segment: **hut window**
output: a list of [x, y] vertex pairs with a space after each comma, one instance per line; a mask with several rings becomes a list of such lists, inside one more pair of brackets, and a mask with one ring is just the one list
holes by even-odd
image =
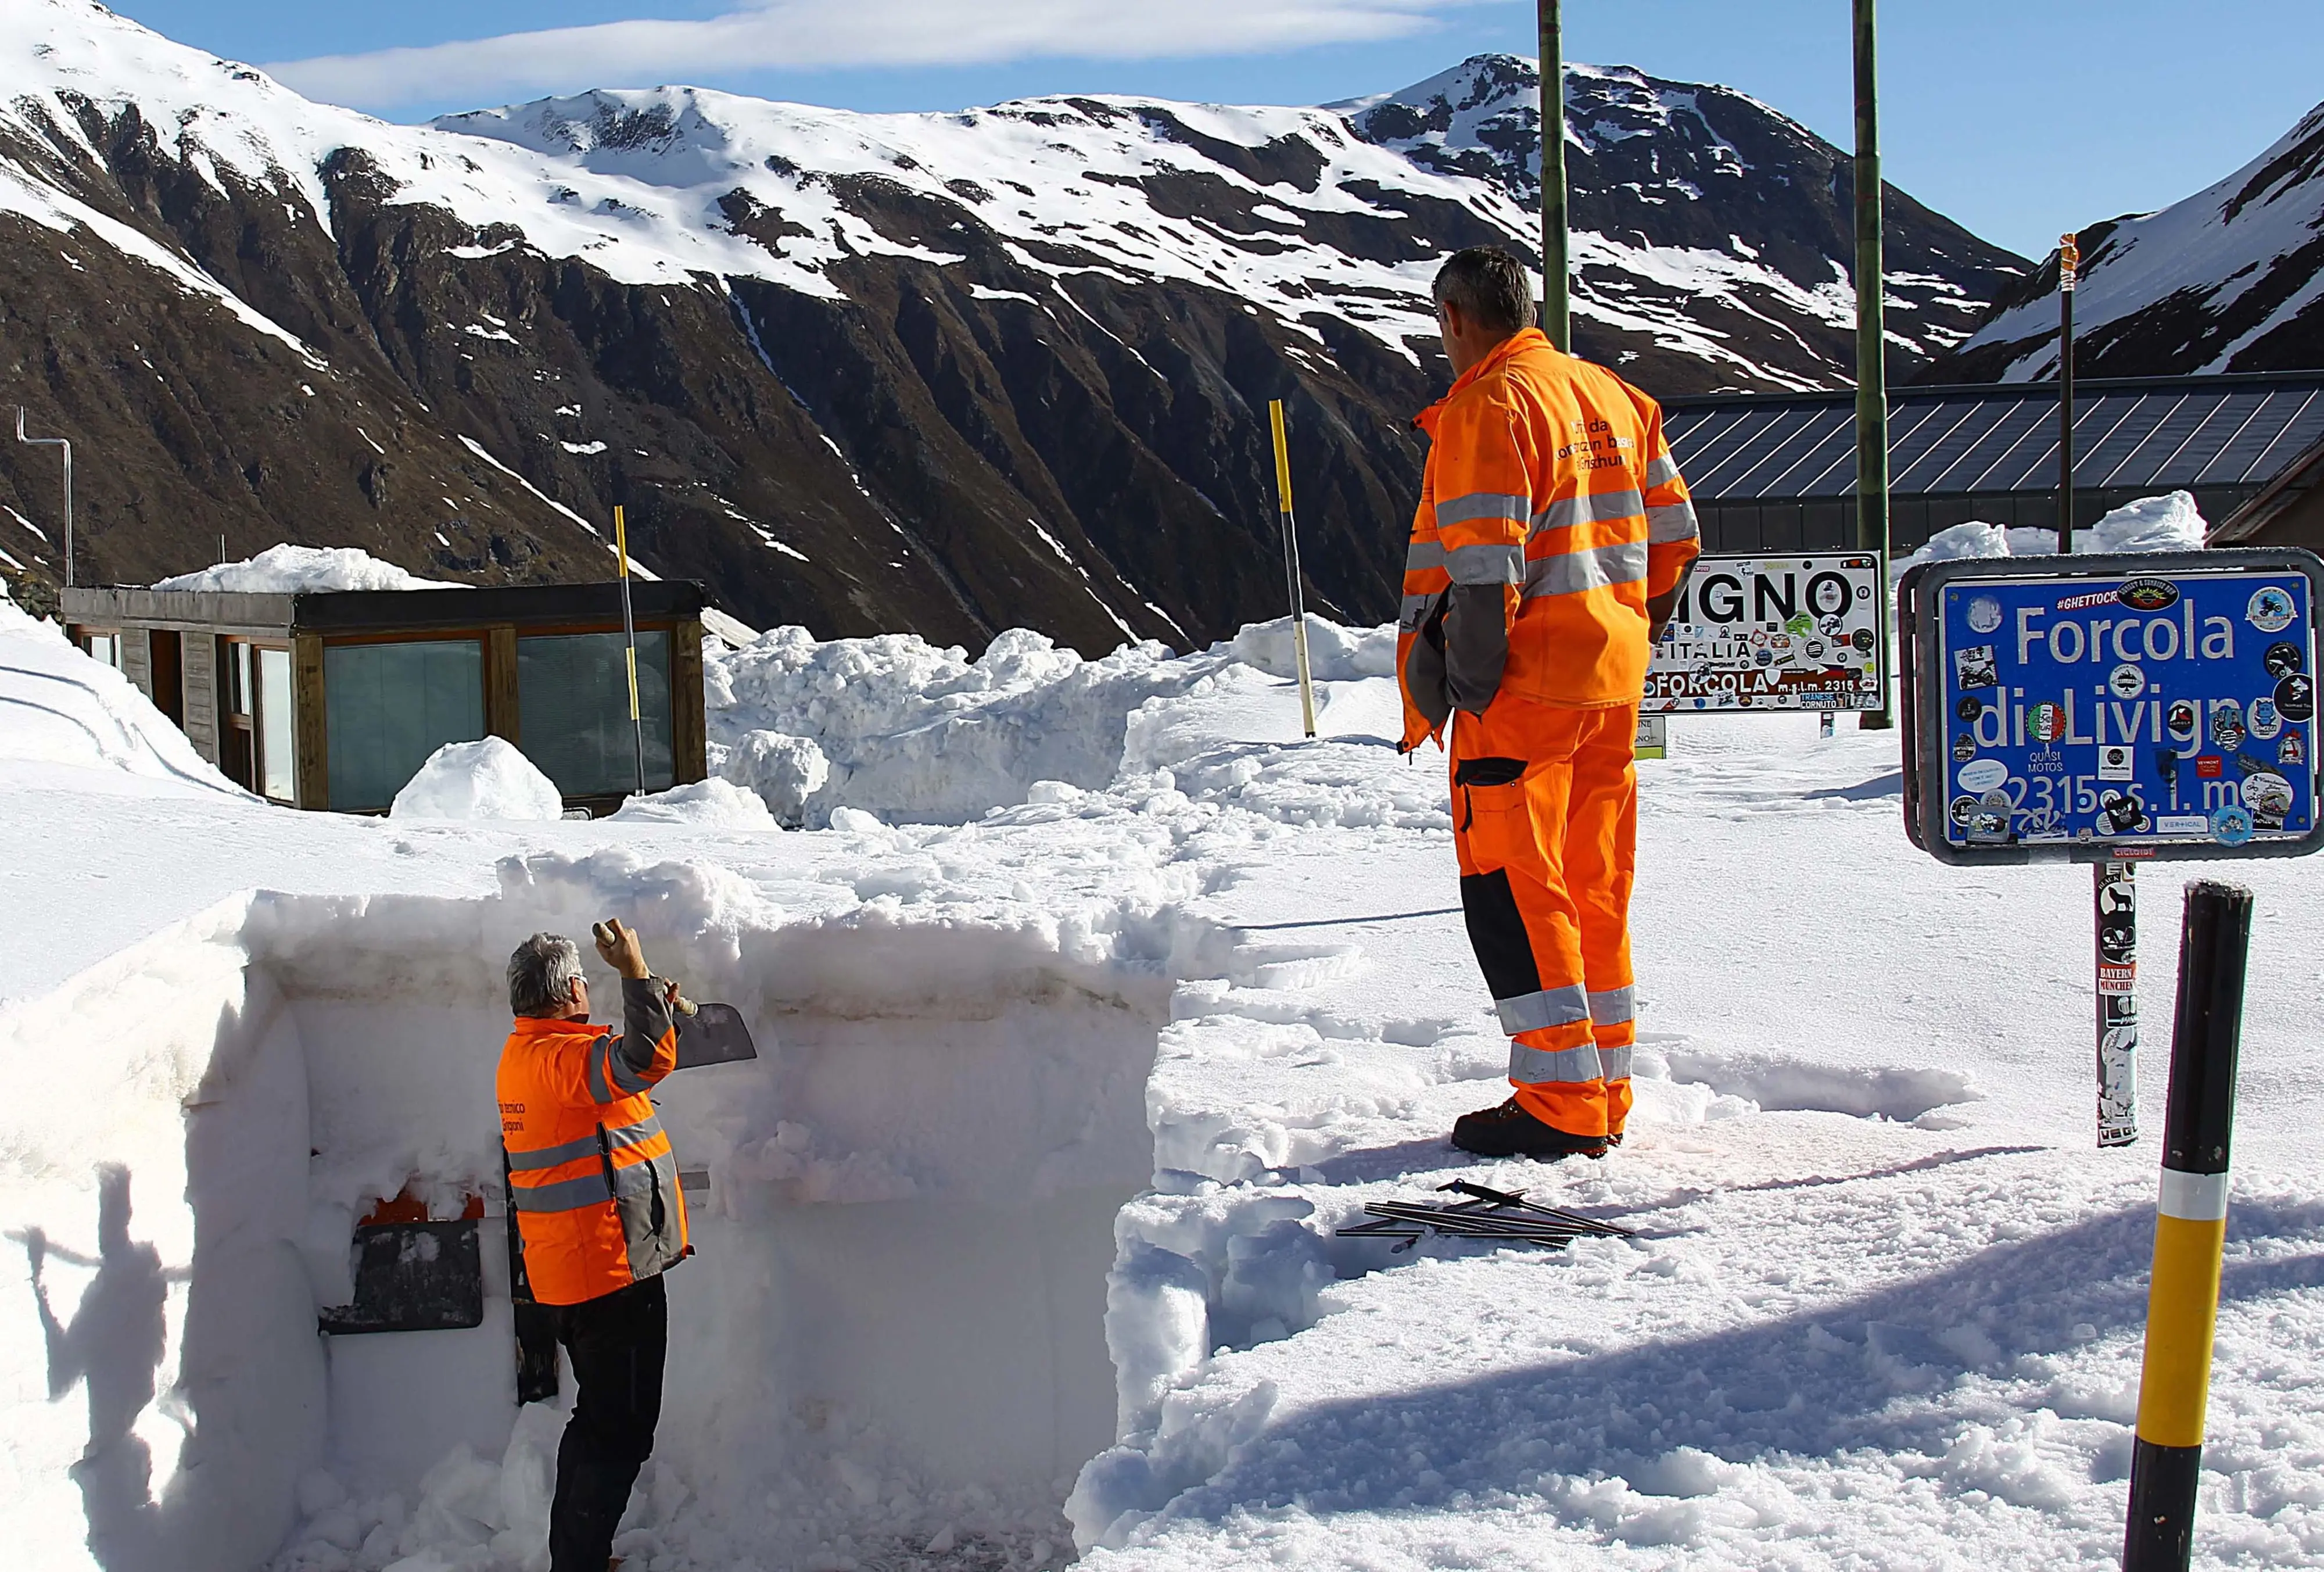
[[[524, 753], [569, 797], [606, 796], [634, 791], [637, 780], [623, 636], [622, 633], [521, 636], [517, 641], [520, 726]], [[665, 630], [641, 630], [637, 635], [640, 710], [643, 722], [646, 788], [651, 791], [674, 784], [669, 633]]]
[[93, 659], [117, 670], [122, 665], [120, 634], [113, 633], [89, 633], [83, 637], [85, 652]]
[[258, 646], [256, 652], [258, 698], [257, 726], [263, 794], [271, 800], [287, 803], [295, 801], [297, 795], [290, 655], [286, 648]]
[[431, 754], [443, 744], [477, 740], [484, 735], [483, 644], [475, 638], [327, 646], [324, 651], [328, 802], [335, 811], [384, 809]]

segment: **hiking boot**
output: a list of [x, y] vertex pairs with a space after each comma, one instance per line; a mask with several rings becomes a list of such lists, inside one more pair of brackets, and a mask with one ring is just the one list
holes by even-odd
[[1608, 1145], [1607, 1137], [1572, 1135], [1544, 1124], [1521, 1106], [1514, 1096], [1500, 1105], [1463, 1115], [1456, 1121], [1451, 1139], [1455, 1147], [1476, 1155], [1489, 1157], [1526, 1156], [1550, 1162], [1578, 1154], [1595, 1160], [1604, 1157]]

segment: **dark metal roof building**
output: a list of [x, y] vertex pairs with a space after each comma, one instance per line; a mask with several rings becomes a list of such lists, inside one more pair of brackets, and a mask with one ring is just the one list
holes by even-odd
[[[2075, 524], [2082, 529], [2126, 502], [2181, 488], [2192, 492], [2208, 520], [2223, 521], [2324, 438], [2324, 372], [2080, 381], [2076, 387]], [[1668, 400], [1665, 430], [1695, 499], [1709, 551], [1749, 551], [1844, 548], [1855, 545], [1855, 424], [1852, 390], [1800, 394], [1731, 394]], [[1948, 525], [1973, 519], [2010, 526], [2057, 527], [2058, 390], [2054, 382], [1890, 389], [1891, 549], [1901, 556]]]

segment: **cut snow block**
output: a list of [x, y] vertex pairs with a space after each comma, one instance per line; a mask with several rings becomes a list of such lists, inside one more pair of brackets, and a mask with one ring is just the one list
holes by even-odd
[[335, 1335], [472, 1328], [483, 1324], [484, 1293], [479, 1225], [483, 1213], [481, 1197], [468, 1196], [460, 1219], [428, 1220], [424, 1206], [407, 1193], [380, 1205], [355, 1227], [353, 1240], [355, 1297], [347, 1305], [327, 1308], [318, 1317], [321, 1331]]

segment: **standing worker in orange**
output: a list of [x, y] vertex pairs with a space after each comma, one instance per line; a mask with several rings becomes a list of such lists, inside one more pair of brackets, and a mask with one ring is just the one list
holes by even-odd
[[675, 986], [650, 976], [636, 934], [613, 920], [598, 930], [599, 955], [622, 976], [623, 1029], [591, 1025], [588, 990], [575, 942], [558, 935], [535, 933], [512, 954], [507, 971], [514, 1023], [498, 1068], [497, 1087], [512, 1215], [521, 1232], [524, 1275], [536, 1300], [551, 1307], [577, 1383], [575, 1405], [559, 1446], [549, 1532], [550, 1572], [606, 1572], [613, 1537], [652, 1443], [660, 1407], [667, 1334], [667, 1301], [660, 1274], [691, 1253], [672, 1146], [656, 1114], [649, 1090], [676, 1067]]
[[1434, 282], [1441, 335], [1456, 378], [1449, 393], [1417, 420], [1432, 441], [1405, 570], [1398, 655], [1406, 753], [1451, 726], [1452, 805], [1466, 928], [1510, 1044], [1510, 1099], [1456, 1121], [1452, 1143], [1480, 1156], [1599, 1157], [1620, 1140], [1629, 1106], [1635, 1006], [1628, 914], [1635, 869], [1637, 801], [1633, 746], [1651, 645], [1668, 621], [1700, 543], [1695, 513], [1664, 438], [1658, 405], [1608, 371], [1560, 352], [1534, 326], [1533, 290], [1520, 264], [1499, 249], [1471, 248], [1450, 256]]

